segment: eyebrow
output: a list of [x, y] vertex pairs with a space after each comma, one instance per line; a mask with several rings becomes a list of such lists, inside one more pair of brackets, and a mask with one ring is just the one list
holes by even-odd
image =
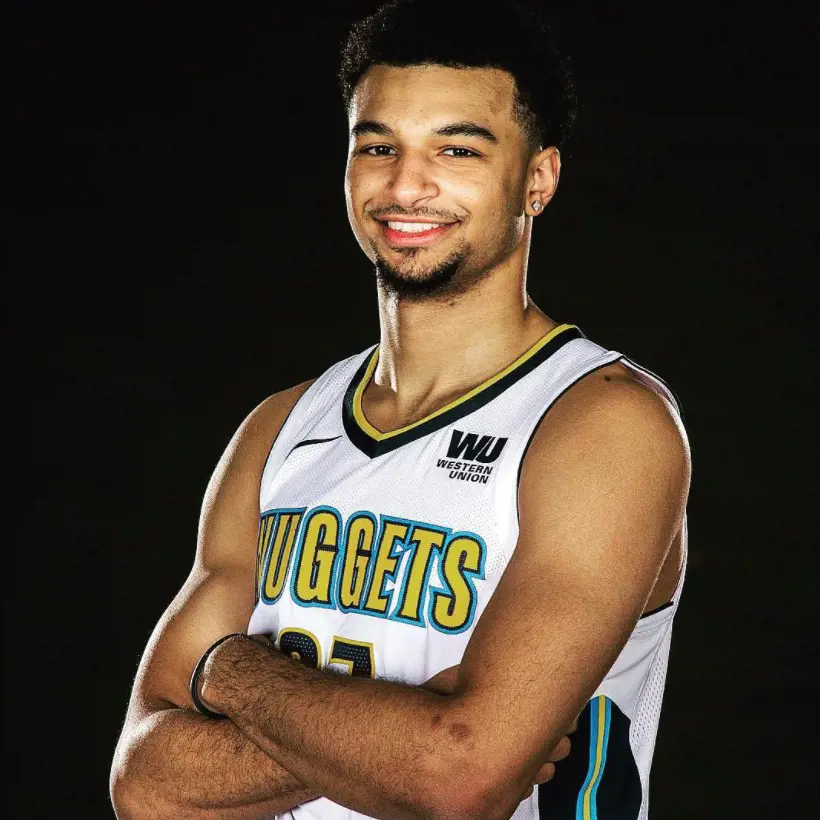
[[[449, 137], [467, 137], [480, 139], [492, 144], [498, 144], [499, 140], [491, 130], [477, 123], [469, 121], [463, 121], [443, 126], [433, 131], [434, 135]], [[351, 131], [351, 136], [355, 138], [367, 134], [382, 136], [394, 136], [392, 129], [383, 122], [372, 120], [362, 120], [354, 125]]]

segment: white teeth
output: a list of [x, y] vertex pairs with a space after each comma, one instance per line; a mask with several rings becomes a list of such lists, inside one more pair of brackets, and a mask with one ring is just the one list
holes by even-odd
[[423, 223], [415, 223], [396, 221], [388, 221], [388, 225], [391, 229], [410, 233], [427, 231], [439, 227], [439, 224]]

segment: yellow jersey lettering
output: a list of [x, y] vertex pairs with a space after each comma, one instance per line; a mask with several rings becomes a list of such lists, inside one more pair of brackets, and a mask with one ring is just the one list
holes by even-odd
[[269, 546], [272, 527], [277, 513], [272, 513], [263, 515], [260, 521], [258, 536], [256, 559], [256, 576], [255, 597], [257, 601], [259, 598], [264, 570], [266, 553]]
[[441, 631], [452, 633], [462, 632], [470, 626], [474, 617], [477, 603], [477, 595], [473, 581], [474, 577], [484, 578], [485, 547], [483, 541], [471, 534], [457, 533], [452, 536], [446, 545], [440, 565], [440, 576], [449, 591], [436, 591], [432, 597], [430, 615], [432, 625]]
[[364, 512], [357, 514], [349, 520], [346, 533], [345, 554], [340, 580], [338, 594], [339, 608], [345, 611], [360, 608], [362, 600], [368, 565], [371, 555], [377, 527], [376, 521], [372, 514]]
[[445, 531], [416, 526], [411, 536], [414, 547], [405, 575], [399, 604], [391, 617], [397, 620], [409, 621], [418, 625], [424, 626], [424, 618], [422, 614], [428, 581], [435, 551], [440, 550], [446, 537]]
[[[278, 511], [275, 516], [267, 517], [267, 557], [263, 568], [264, 582], [260, 582], [262, 599], [267, 604], [276, 602], [281, 595], [290, 564], [293, 548], [302, 518], [303, 511]], [[275, 518], [275, 525], [271, 526]]]
[[331, 584], [338, 547], [340, 520], [338, 513], [330, 508], [320, 507], [311, 511], [305, 523], [296, 566], [294, 572], [294, 582], [292, 586], [292, 592], [295, 602], [305, 605], [332, 607]]
[[394, 555], [394, 545], [397, 540], [402, 541], [406, 538], [410, 525], [404, 522], [383, 517], [383, 524], [367, 595], [364, 610], [376, 613], [386, 613], [389, 606], [391, 594], [384, 595], [383, 587], [387, 577], [395, 578], [398, 556]]
[[[328, 504], [310, 508], [281, 508], [267, 511], [261, 515], [256, 550], [255, 592], [257, 604], [277, 604], [287, 583], [292, 601], [302, 607], [318, 607], [387, 618], [423, 628], [429, 625], [439, 631], [455, 634], [468, 629], [474, 622], [478, 599], [475, 580], [485, 578], [486, 545], [479, 535], [466, 531], [454, 532], [438, 525], [358, 510], [346, 520], [341, 512]], [[355, 663], [363, 675], [367, 666], [363, 649], [357, 645], [332, 653], [337, 664]], [[304, 642], [304, 638], [288, 637], [285, 642]]]

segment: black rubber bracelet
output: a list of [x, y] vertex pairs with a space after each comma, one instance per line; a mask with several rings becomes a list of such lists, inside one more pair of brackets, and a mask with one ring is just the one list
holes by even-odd
[[215, 712], [207, 707], [200, 698], [198, 691], [198, 681], [207, 660], [213, 651], [220, 645], [229, 639], [238, 635], [244, 635], [244, 633], [230, 633], [220, 638], [204, 651], [194, 669], [189, 683], [190, 696], [193, 704], [196, 711], [205, 716], [215, 719], [225, 719], [226, 715]]

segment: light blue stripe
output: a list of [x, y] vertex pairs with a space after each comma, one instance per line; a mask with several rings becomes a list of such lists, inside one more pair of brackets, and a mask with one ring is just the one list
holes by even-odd
[[605, 698], [605, 719], [604, 734], [602, 748], [602, 754], [600, 768], [598, 776], [592, 790], [590, 797], [591, 820], [597, 820], [597, 794], [598, 788], [603, 777], [606, 763], [611, 716], [611, 702], [609, 698]]
[[583, 797], [592, 777], [594, 771], [596, 755], [597, 731], [597, 725], [599, 717], [598, 701], [596, 697], [590, 703], [590, 736], [589, 763], [587, 775], [579, 793], [576, 804], [576, 820], [583, 820]]

